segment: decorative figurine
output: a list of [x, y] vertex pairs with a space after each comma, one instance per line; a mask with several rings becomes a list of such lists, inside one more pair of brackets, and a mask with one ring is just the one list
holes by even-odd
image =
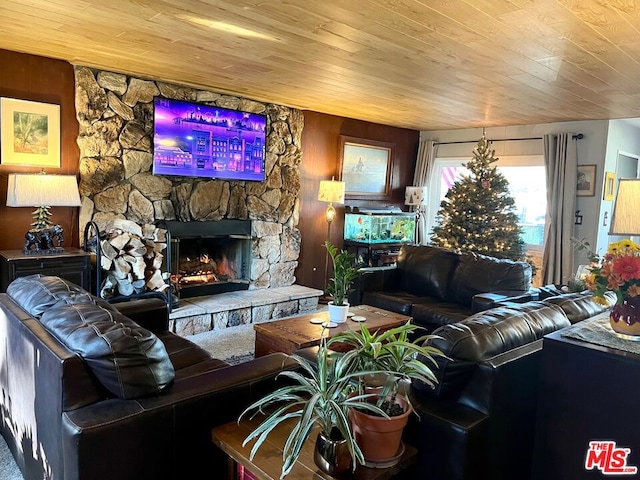
[[[54, 224], [48, 228], [36, 228], [28, 230], [25, 234], [26, 241], [23, 250], [25, 254], [32, 253], [60, 253], [64, 251], [61, 246], [64, 241], [63, 233], [63, 229], [60, 225]], [[54, 247], [54, 239], [56, 244]]]

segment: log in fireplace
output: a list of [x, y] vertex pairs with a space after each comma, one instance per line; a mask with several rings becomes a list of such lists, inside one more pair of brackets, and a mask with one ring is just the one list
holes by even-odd
[[218, 221], [194, 221], [190, 222], [166, 221], [166, 228], [171, 232], [171, 279], [179, 298], [185, 298], [248, 289], [250, 282], [251, 254], [251, 220], [220, 220]]

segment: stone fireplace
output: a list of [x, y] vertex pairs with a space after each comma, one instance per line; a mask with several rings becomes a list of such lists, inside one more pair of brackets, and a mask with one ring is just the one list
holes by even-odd
[[[78, 140], [80, 151], [80, 190], [82, 201], [79, 224], [81, 233], [87, 222], [94, 221], [102, 231], [115, 218], [127, 219], [142, 225], [163, 222], [208, 225], [220, 221], [245, 221], [250, 225], [249, 238], [241, 251], [250, 250], [235, 268], [233, 275], [226, 272], [211, 273], [207, 271], [201, 275], [217, 275], [217, 287], [223, 291], [229, 288], [259, 289], [294, 285], [300, 250], [300, 232], [298, 228], [300, 182], [301, 140], [304, 120], [301, 110], [189, 87], [138, 78], [128, 75], [77, 66], [75, 70], [76, 86], [76, 113], [80, 128]], [[151, 171], [153, 155], [153, 101], [155, 97], [192, 101], [267, 115], [265, 168], [266, 178], [264, 182], [233, 181], [153, 175]], [[193, 239], [191, 248], [180, 243], [180, 250], [204, 248], [209, 253], [211, 242], [221, 244], [232, 240], [209, 239], [206, 245]], [[183, 282], [183, 294], [187, 292], [195, 278]], [[197, 265], [190, 265], [197, 271]]]
[[171, 257], [171, 278], [179, 298], [186, 298], [248, 289], [251, 281], [251, 220], [221, 220], [214, 222], [164, 222], [171, 235], [170, 253]]

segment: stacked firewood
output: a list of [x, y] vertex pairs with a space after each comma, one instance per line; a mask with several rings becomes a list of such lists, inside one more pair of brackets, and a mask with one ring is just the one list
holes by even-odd
[[105, 276], [101, 286], [100, 296], [107, 299], [119, 295], [128, 296], [146, 291], [163, 291], [170, 286], [165, 280], [169, 276], [169, 272], [162, 272], [164, 255], [167, 245], [167, 231], [152, 224], [139, 225], [129, 220], [115, 219], [106, 228], [100, 239], [100, 247], [101, 251], [100, 264]]

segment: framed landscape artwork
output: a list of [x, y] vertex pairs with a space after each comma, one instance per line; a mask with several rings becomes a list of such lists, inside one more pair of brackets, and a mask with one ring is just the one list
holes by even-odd
[[339, 180], [345, 182], [345, 199], [371, 199], [380, 200], [389, 199], [391, 195], [391, 177], [394, 155], [395, 144], [391, 143], [363, 139], [345, 136], [340, 136], [340, 150]]
[[578, 165], [577, 170], [577, 177], [576, 196], [595, 196], [596, 170], [596, 164], [592, 165]]
[[60, 105], [51, 104], [8, 98], [0, 98], [0, 157], [2, 165], [23, 165], [43, 167], [60, 167]]

